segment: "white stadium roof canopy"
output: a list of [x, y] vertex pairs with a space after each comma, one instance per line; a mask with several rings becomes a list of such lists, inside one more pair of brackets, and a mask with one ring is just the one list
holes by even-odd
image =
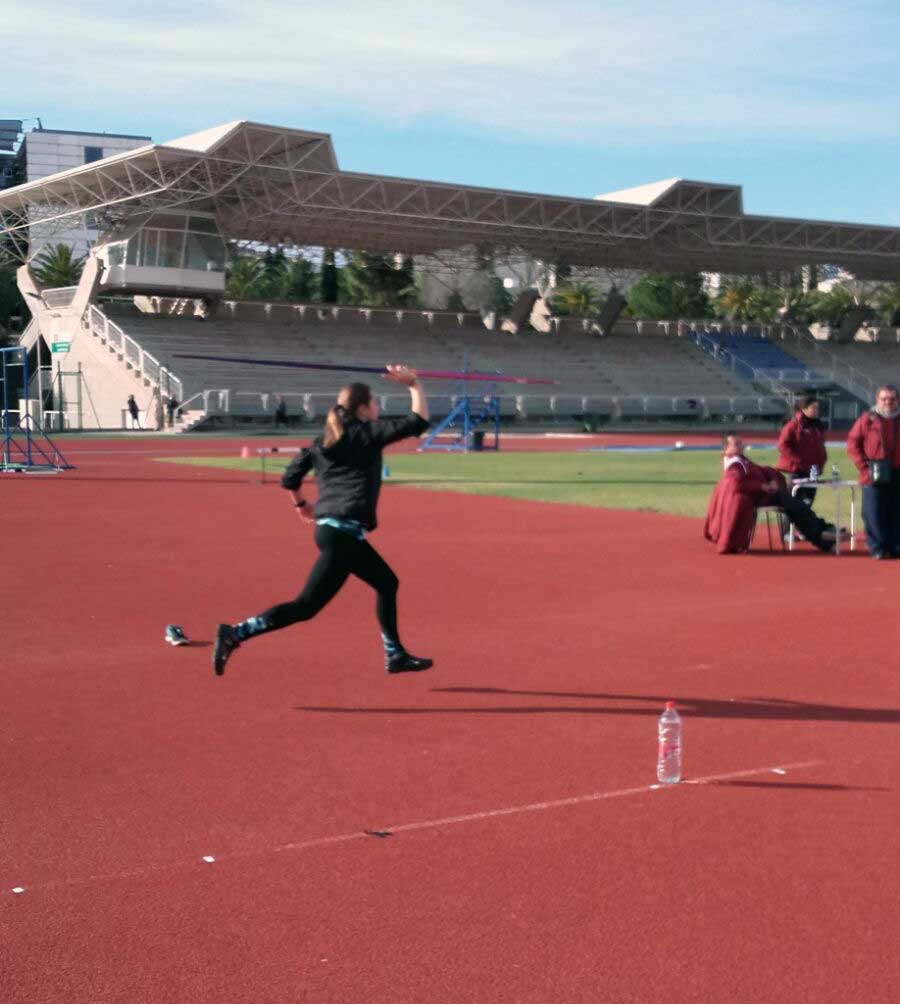
[[68, 229], [89, 215], [102, 226], [166, 209], [213, 211], [225, 239], [425, 254], [473, 246], [486, 255], [520, 252], [545, 260], [570, 264], [681, 271], [702, 269], [736, 274], [795, 268], [814, 263], [838, 265], [865, 279], [900, 279], [900, 232], [898, 228], [749, 215], [743, 213], [741, 187], [674, 178], [585, 200], [340, 171], [329, 135], [241, 121], [236, 121], [162, 144], [153, 144], [0, 192], [0, 237], [23, 237], [32, 223]]

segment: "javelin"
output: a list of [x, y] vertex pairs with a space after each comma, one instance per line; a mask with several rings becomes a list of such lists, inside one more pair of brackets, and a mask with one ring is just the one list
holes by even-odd
[[[374, 367], [354, 365], [341, 365], [265, 359], [245, 357], [209, 355], [186, 353], [172, 353], [175, 358], [255, 365], [332, 371], [373, 373], [385, 375], [388, 371], [386, 367]], [[473, 372], [439, 371], [416, 370], [417, 375], [424, 378], [454, 380], [465, 380], [522, 384], [556, 384], [556, 380], [501, 375]]]

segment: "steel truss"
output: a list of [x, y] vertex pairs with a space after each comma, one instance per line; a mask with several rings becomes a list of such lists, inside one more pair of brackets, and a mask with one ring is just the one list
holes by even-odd
[[157, 211], [194, 208], [214, 212], [225, 239], [273, 244], [312, 245], [430, 255], [472, 246], [484, 258], [527, 256], [535, 259], [591, 267], [681, 270], [707, 269], [734, 274], [793, 269], [814, 263], [838, 265], [864, 279], [900, 278], [900, 228], [744, 215], [740, 187], [676, 179], [645, 204], [605, 199], [574, 199], [339, 171], [329, 135], [240, 122], [167, 143], [144, 147], [0, 193], [0, 246], [21, 258], [26, 252], [28, 226], [69, 228], [88, 217], [102, 229]]

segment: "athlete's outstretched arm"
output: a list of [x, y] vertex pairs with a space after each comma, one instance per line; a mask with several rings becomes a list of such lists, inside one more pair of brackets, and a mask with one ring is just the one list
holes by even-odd
[[388, 365], [386, 379], [401, 383], [407, 386], [410, 392], [411, 400], [411, 411], [427, 421], [430, 417], [426, 393], [422, 385], [419, 381], [415, 371], [403, 365]]

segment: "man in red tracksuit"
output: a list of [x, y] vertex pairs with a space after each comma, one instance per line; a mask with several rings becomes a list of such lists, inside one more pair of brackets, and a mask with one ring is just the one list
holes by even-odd
[[900, 558], [900, 395], [893, 385], [885, 385], [878, 389], [875, 407], [859, 418], [850, 430], [847, 443], [847, 452], [859, 471], [860, 483], [863, 487], [863, 519], [869, 552], [875, 559]]
[[[819, 402], [814, 393], [807, 393], [798, 399], [794, 416], [782, 428], [778, 442], [779, 456], [777, 466], [779, 471], [790, 475], [792, 479], [808, 478], [814, 465], [820, 473], [824, 471], [827, 458], [825, 443], [825, 425], [819, 418]], [[815, 487], [803, 487], [798, 489], [796, 496], [812, 506], [817, 491]]]
[[743, 455], [743, 443], [740, 436], [729, 432], [724, 439], [723, 476], [717, 484], [711, 497], [704, 527], [704, 537], [718, 545], [719, 554], [744, 552], [748, 550], [758, 506], [775, 505], [781, 507], [788, 518], [809, 542], [822, 551], [833, 553], [836, 536], [835, 528], [816, 515], [806, 503], [791, 496], [783, 476], [775, 469], [754, 464]]

